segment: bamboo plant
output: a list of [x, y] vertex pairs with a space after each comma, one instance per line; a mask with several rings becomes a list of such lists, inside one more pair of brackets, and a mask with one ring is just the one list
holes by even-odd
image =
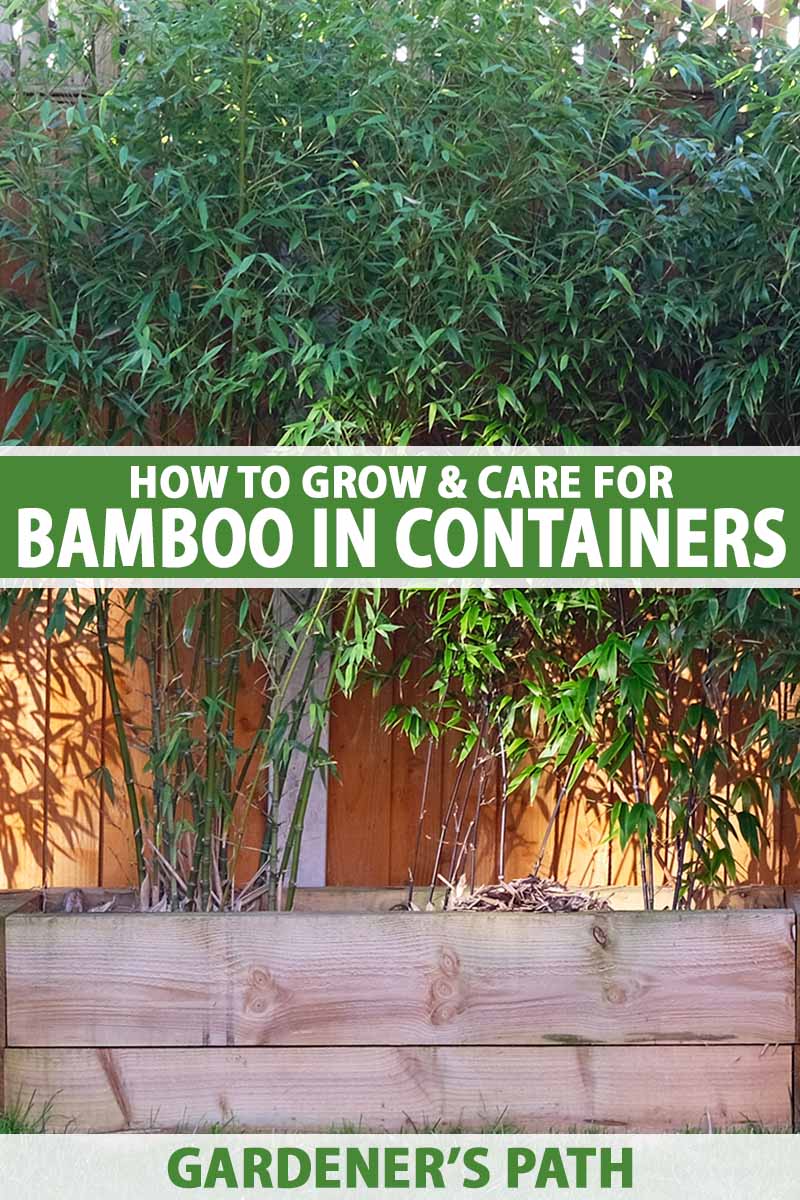
[[[758, 858], [766, 844], [774, 813], [800, 795], [800, 641], [800, 600], [792, 591], [771, 589], [622, 590], [618, 589], [436, 590], [404, 593], [401, 604], [412, 607], [421, 642], [414, 652], [424, 667], [422, 688], [412, 701], [389, 709], [386, 724], [403, 731], [416, 747], [427, 745], [428, 763], [434, 744], [455, 738], [460, 766], [445, 806], [430, 879], [419, 879], [416, 860], [409, 864], [411, 883], [453, 888], [473, 884], [480, 822], [496, 819], [499, 831], [496, 873], [502, 880], [506, 863], [506, 826], [510, 794], [524, 788], [532, 805], [544, 780], [554, 781], [548, 822], [527, 869], [540, 873], [556, 823], [573, 794], [577, 798], [593, 777], [595, 802], [604, 810], [610, 838], [622, 852], [634, 846], [644, 908], [654, 908], [657, 884], [669, 880], [673, 908], [695, 905], [708, 889], [736, 882], [742, 857]], [[420, 839], [427, 807], [430, 770], [426, 769], [419, 813]], [[393, 669], [407, 670], [408, 654]], [[402, 611], [393, 619], [408, 623]]]
[[[188, 911], [292, 908], [299, 874], [304, 827], [313, 781], [333, 768], [323, 735], [335, 691], [351, 692], [362, 670], [374, 659], [377, 641], [388, 639], [394, 627], [367, 592], [322, 589], [288, 591], [134, 589], [124, 595], [107, 590], [3, 593], [0, 615], [6, 623], [49, 604], [48, 637], [69, 637], [83, 633], [96, 639], [97, 654], [107, 695], [112, 736], [108, 761], [95, 770], [110, 804], [126, 807], [142, 908]], [[131, 713], [132, 681], [145, 700]]]
[[776, 37], [751, 41], [719, 8], [657, 0], [645, 6], [556, 1], [543, 10], [525, 0], [420, 0], [378, 5], [364, 0], [128, 0], [121, 6], [61, 0], [56, 21], [43, 21], [41, 0], [10, 0], [0, 34], [0, 232], [13, 286], [0, 288], [0, 368], [19, 395], [3, 431], [7, 440], [76, 442], [372, 444], [422, 440], [520, 444], [702, 442], [796, 444], [800, 431], [794, 396], [800, 363], [797, 216], [797, 53]]

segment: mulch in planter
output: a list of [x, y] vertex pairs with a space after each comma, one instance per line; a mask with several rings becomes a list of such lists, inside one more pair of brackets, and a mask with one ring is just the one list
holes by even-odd
[[571, 912], [598, 911], [610, 911], [610, 904], [581, 889], [568, 888], [554, 880], [531, 875], [526, 877], [483, 886], [470, 893], [455, 893], [448, 906], [449, 910], [492, 911]]

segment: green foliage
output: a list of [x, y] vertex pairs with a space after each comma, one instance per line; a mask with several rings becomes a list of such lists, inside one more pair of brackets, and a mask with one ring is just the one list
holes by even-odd
[[[411, 708], [395, 707], [387, 716], [389, 726], [401, 728], [415, 744], [441, 738], [445, 729], [458, 734], [462, 761], [472, 757], [491, 779], [500, 758], [509, 793], [524, 784], [534, 795], [545, 772], [558, 779], [557, 807], [593, 772], [605, 777], [610, 834], [623, 849], [633, 841], [637, 845], [645, 899], [652, 906], [657, 863], [675, 878], [674, 906], [691, 902], [699, 890], [735, 880], [744, 847], [757, 858], [763, 848], [769, 807], [797, 796], [800, 783], [800, 723], [796, 698], [800, 679], [800, 600], [793, 592], [770, 590], [621, 591], [592, 589], [407, 592], [402, 599], [416, 613], [429, 658], [426, 697]], [[425, 605], [426, 620], [419, 622], [419, 603]]]
[[[678, 30], [650, 15], [558, 0], [544, 11], [527, 0], [432, 0], [387, 6], [349, 0], [186, 0], [131, 0], [122, 14], [74, 0], [0, 92], [4, 120], [0, 181], [5, 208], [0, 233], [30, 289], [0, 299], [0, 352], [8, 383], [25, 381], [6, 438], [117, 441], [397, 442], [420, 437], [487, 442], [657, 442], [711, 438], [795, 442], [800, 300], [797, 230], [800, 173], [798, 52], [767, 43], [742, 56], [738, 33], [702, 8]], [[90, 28], [110, 22], [119, 76], [107, 91], [96, 85]], [[57, 91], [77, 65], [90, 76], [83, 95], [65, 97]], [[39, 0], [17, 9], [35, 34]]]
[[13, 1135], [40, 1134], [45, 1132], [52, 1114], [52, 1101], [42, 1106], [37, 1104], [35, 1095], [31, 1095], [25, 1102], [21, 1100], [8, 1106], [4, 1111], [0, 1111], [0, 1135]]
[[[67, 588], [0, 591], [0, 627], [48, 605], [47, 638], [96, 638], [115, 736], [107, 760], [93, 772], [111, 803], [126, 807], [129, 817], [144, 908], [198, 911], [237, 908], [291, 908], [297, 881], [305, 817], [313, 781], [332, 767], [323, 739], [333, 695], [349, 692], [395, 627], [382, 612], [375, 593], [324, 589], [274, 590], [267, 593], [217, 590], [131, 589], [126, 596], [97, 589], [90, 600], [86, 592]], [[130, 714], [125, 703], [132, 677], [150, 712]], [[243, 876], [243, 862], [255, 852], [257, 867]], [[260, 845], [252, 845], [254, 815], [262, 832]]]
[[[0, 364], [21, 397], [5, 428], [5, 440], [82, 442], [289, 442], [654, 443], [700, 440], [796, 444], [800, 433], [794, 396], [800, 379], [800, 94], [797, 51], [770, 42], [746, 44], [718, 13], [688, 11], [677, 29], [658, 13], [555, 1], [546, 11], [526, 0], [428, 0], [382, 6], [353, 0], [185, 0], [129, 0], [123, 10], [61, 0], [57, 32], [41, 27], [39, 0], [23, 0], [14, 8], [26, 31], [26, 63], [12, 44], [0, 92], [5, 131], [0, 148], [0, 236], [16, 269], [15, 285], [0, 292]], [[388, 714], [417, 743], [458, 729], [463, 762], [500, 756], [509, 789], [556, 770], [563, 799], [592, 764], [621, 784], [610, 808], [614, 837], [638, 844], [649, 899], [660, 834], [649, 799], [653, 772], [663, 765], [679, 895], [733, 873], [733, 841], [761, 846], [765, 802], [795, 788], [800, 770], [800, 729], [789, 695], [798, 677], [797, 600], [784, 592], [612, 593], [583, 591], [434, 592], [427, 596], [434, 659], [429, 702]], [[153, 776], [191, 803], [191, 779], [203, 797], [192, 819], [201, 857], [227, 827], [238, 753], [229, 736], [231, 661], [216, 651], [223, 617], [207, 595], [183, 622], [182, 640], [203, 649], [197, 687], [176, 697], [149, 757]], [[345, 637], [336, 634], [331, 685], [308, 687], [318, 722], [335, 685], [349, 690], [393, 625], [375, 597], [331, 599], [348, 613]], [[255, 753], [282, 777], [291, 751], [321, 768], [314, 747], [297, 748], [291, 714], [269, 714]], [[236, 601], [236, 649], [277, 667], [287, 646], [254, 622], [244, 595]], [[719, 781], [750, 743], [765, 761], [763, 775], [727, 790]], [[131, 595], [127, 653], [136, 653], [156, 605], [144, 592]], [[68, 597], [59, 592], [52, 603], [47, 633], [60, 637], [69, 627]], [[684, 715], [671, 722], [682, 671], [691, 674], [695, 695]], [[753, 714], [743, 743], [726, 733], [733, 706]], [[106, 87], [99, 50], [110, 33], [117, 77]], [[132, 795], [132, 819], [142, 825], [141, 796]], [[208, 902], [210, 863], [197, 874]], [[103, 597], [85, 619], [102, 624]], [[69, 82], [77, 69], [88, 78], [78, 93]]]

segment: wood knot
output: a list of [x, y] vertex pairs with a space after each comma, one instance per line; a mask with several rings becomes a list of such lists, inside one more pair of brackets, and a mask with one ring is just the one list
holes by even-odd
[[595, 941], [602, 947], [606, 947], [608, 943], [608, 935], [605, 929], [602, 926], [596, 925], [592, 927], [592, 935]]
[[440, 970], [443, 975], [455, 978], [460, 974], [460, 961], [457, 955], [454, 951], [447, 949], [443, 949], [440, 956]]
[[431, 1023], [435, 1025], [443, 1025], [454, 1019], [462, 1009], [462, 991], [460, 974], [461, 966], [459, 958], [452, 950], [445, 949], [441, 952], [437, 969], [432, 978], [429, 992], [430, 1014]]
[[258, 1015], [268, 1012], [280, 994], [280, 989], [270, 973], [262, 968], [254, 968], [249, 972], [244, 998], [246, 1011]]

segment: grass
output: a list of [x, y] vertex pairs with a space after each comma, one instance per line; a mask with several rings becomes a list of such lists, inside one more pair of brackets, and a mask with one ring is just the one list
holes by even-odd
[[39, 1134], [45, 1132], [50, 1114], [50, 1105], [46, 1105], [40, 1108], [35, 1104], [35, 1096], [31, 1096], [30, 1100], [25, 1104], [19, 1103], [10, 1107], [5, 1111], [0, 1113], [0, 1135], [15, 1134]]
[[[461, 1133], [511, 1135], [523, 1134], [524, 1130], [501, 1119], [478, 1126], [465, 1127], [441, 1121], [415, 1122], [406, 1117], [401, 1127], [391, 1130], [392, 1133], [453, 1135]], [[175, 1132], [219, 1135], [228, 1134], [282, 1134], [290, 1131], [278, 1129], [255, 1130], [238, 1124], [233, 1116], [225, 1122], [213, 1122], [207, 1125], [182, 1126]], [[375, 1134], [379, 1135], [388, 1132], [385, 1128], [374, 1127], [358, 1122], [344, 1122], [329, 1127], [322, 1132], [344, 1136]], [[293, 1132], [301, 1134], [312, 1131], [294, 1130]], [[165, 1132], [159, 1128], [157, 1132]]]
[[[472, 1126], [468, 1128], [439, 1120], [430, 1122], [415, 1122], [406, 1115], [401, 1128], [391, 1131], [407, 1134], [428, 1134], [451, 1135], [464, 1133], [505, 1135], [510, 1136], [525, 1133], [523, 1129], [507, 1122], [503, 1115], [493, 1122], [489, 1122], [478, 1127]], [[360, 1122], [347, 1122], [340, 1125], [332, 1126], [328, 1132], [343, 1135], [351, 1135], [381, 1133], [386, 1131], [365, 1126]]]
[[[402, 1125], [392, 1133], [454, 1135], [467, 1133], [483, 1135], [525, 1135], [525, 1130], [506, 1121], [502, 1113], [496, 1121], [478, 1125], [462, 1126], [441, 1121], [417, 1122], [406, 1116]], [[38, 1134], [46, 1132], [52, 1105], [36, 1107], [33, 1096], [26, 1105], [19, 1104], [0, 1113], [0, 1134]], [[226, 1121], [213, 1122], [206, 1125], [181, 1126], [173, 1130], [164, 1130], [154, 1122], [151, 1132], [166, 1132], [220, 1135], [240, 1133], [255, 1136], [262, 1134], [280, 1134], [288, 1131], [276, 1129], [255, 1130], [241, 1125], [232, 1117]], [[738, 1127], [727, 1129], [688, 1127], [679, 1132], [686, 1134], [792, 1134], [791, 1126], [768, 1127], [757, 1121], [744, 1121]], [[387, 1133], [385, 1129], [371, 1127], [361, 1122], [344, 1122], [330, 1127], [326, 1132], [343, 1136]], [[564, 1136], [572, 1134], [593, 1134], [598, 1136], [620, 1133], [620, 1129], [586, 1128], [571, 1127], [558, 1129], [530, 1131]], [[625, 1133], [633, 1134], [640, 1131], [629, 1129]]]

